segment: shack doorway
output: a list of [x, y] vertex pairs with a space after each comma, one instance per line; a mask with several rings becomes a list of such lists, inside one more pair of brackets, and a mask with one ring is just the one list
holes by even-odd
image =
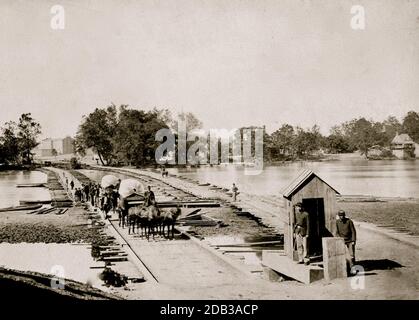
[[308, 250], [308, 256], [322, 256], [322, 237], [326, 236], [325, 233], [325, 221], [324, 198], [307, 198], [302, 200], [304, 210], [308, 213], [309, 217], [309, 227]]

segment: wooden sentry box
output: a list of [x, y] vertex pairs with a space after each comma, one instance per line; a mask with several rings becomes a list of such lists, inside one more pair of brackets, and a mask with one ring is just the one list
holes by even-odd
[[289, 186], [282, 191], [283, 196], [286, 202], [287, 215], [284, 227], [284, 248], [286, 256], [293, 260], [297, 260], [297, 253], [294, 242], [293, 233], [295, 222], [295, 215], [294, 206], [299, 202], [303, 203], [304, 210], [308, 212], [309, 216], [310, 225], [308, 245], [308, 254], [312, 257], [322, 256], [322, 237], [331, 237], [335, 233], [336, 223], [336, 195], [340, 193], [337, 191], [318, 176], [312, 170], [304, 170], [291, 182]]

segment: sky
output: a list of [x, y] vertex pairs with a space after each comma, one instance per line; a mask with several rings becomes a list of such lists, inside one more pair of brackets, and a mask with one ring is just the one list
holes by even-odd
[[[317, 123], [325, 134], [333, 125], [361, 116], [380, 121], [391, 115], [400, 118], [410, 110], [419, 111], [419, 0], [287, 0], [156, 0], [38, 1], [0, 0], [0, 123], [17, 119], [21, 113], [30, 112], [41, 123], [44, 137], [62, 137], [75, 134], [83, 116], [110, 103], [148, 110], [154, 107], [170, 109], [173, 113], [185, 111], [192, 112], [203, 121], [205, 129], [228, 129], [252, 125], [266, 125], [269, 133], [285, 122], [307, 128]], [[51, 6], [61, 4], [65, 13], [65, 28], [57, 31], [51, 28]], [[365, 9], [365, 30], [351, 29], [352, 5], [362, 5]]]

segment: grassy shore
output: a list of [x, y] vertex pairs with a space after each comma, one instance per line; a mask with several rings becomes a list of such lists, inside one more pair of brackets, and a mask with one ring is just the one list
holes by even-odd
[[355, 220], [372, 223], [378, 226], [382, 226], [391, 227], [397, 230], [403, 231], [413, 235], [419, 235], [419, 200], [415, 199], [403, 200], [396, 199], [392, 200], [375, 202], [338, 202], [338, 208], [347, 211], [347, 216]]

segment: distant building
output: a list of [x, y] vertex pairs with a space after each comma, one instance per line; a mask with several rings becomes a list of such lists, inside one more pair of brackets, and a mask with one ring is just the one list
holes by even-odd
[[68, 136], [63, 139], [62, 138], [63, 154], [69, 154], [74, 153], [74, 139]]
[[419, 150], [415, 150], [416, 148], [416, 143], [411, 139], [409, 135], [404, 133], [405, 134], [396, 134], [391, 143], [391, 149], [394, 155], [395, 156], [400, 159], [412, 158], [417, 157], [418, 153]]
[[42, 140], [39, 144], [33, 151], [37, 156], [47, 157], [58, 155], [63, 155], [70, 154], [74, 153], [74, 147], [73, 145], [74, 139], [68, 136], [62, 139], [53, 139], [49, 138]]
[[43, 139], [39, 144], [33, 151], [36, 155], [43, 157], [53, 156], [53, 143], [52, 139]]

